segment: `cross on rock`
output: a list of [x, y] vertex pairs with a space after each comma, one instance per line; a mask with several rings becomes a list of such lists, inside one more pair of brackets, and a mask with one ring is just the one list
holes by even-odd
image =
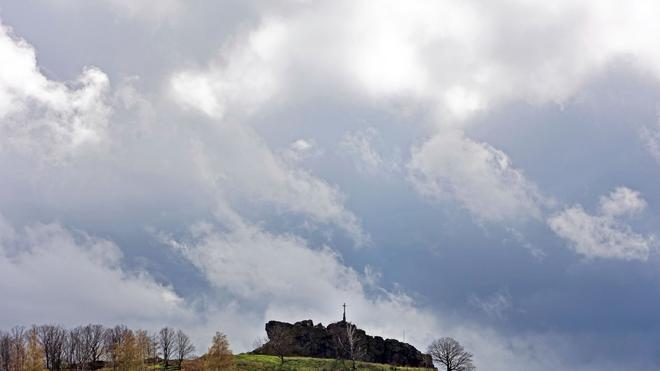
[[343, 307], [343, 322], [346, 322], [346, 305], [344, 302]]

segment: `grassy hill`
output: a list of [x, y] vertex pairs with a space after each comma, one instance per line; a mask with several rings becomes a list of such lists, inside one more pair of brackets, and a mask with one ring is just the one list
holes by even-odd
[[[304, 357], [286, 357], [283, 366], [280, 362], [280, 358], [276, 356], [247, 354], [234, 355], [234, 370], [239, 371], [334, 371], [351, 370], [351, 361], [342, 361], [331, 359]], [[385, 364], [381, 364], [364, 362], [356, 362], [356, 369], [360, 371], [430, 371], [434, 369], [422, 368], [393, 366]], [[201, 359], [184, 361], [182, 371], [192, 371], [203, 370], [203, 362]], [[179, 371], [175, 361], [171, 366], [166, 368], [161, 364], [146, 366], [147, 371]], [[112, 371], [112, 368], [102, 368], [97, 371]]]
[[[246, 354], [240, 354], [235, 356], [235, 365], [238, 370], [252, 371], [255, 370], [275, 370], [298, 371], [339, 370], [350, 370], [351, 366], [351, 361], [339, 361], [332, 359], [313, 358], [303, 357], [285, 357], [284, 365], [281, 365], [279, 357], [275, 356]], [[425, 368], [403, 367], [397, 367], [389, 365], [361, 362], [357, 362], [357, 370], [367, 371], [425, 371], [432, 370]]]

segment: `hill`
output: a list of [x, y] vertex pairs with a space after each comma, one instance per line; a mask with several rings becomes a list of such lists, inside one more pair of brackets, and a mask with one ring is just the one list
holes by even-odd
[[[352, 364], [348, 361], [341, 361], [333, 359], [304, 357], [286, 357], [284, 365], [281, 365], [279, 357], [268, 355], [244, 354], [235, 355], [235, 365], [237, 370], [246, 371], [272, 370], [295, 371], [350, 370]], [[429, 371], [435, 369], [427, 368], [417, 368], [365, 362], [357, 362], [357, 370], [368, 371]]]
[[430, 356], [421, 352], [411, 345], [394, 339], [384, 339], [379, 336], [368, 335], [362, 330], [345, 320], [330, 324], [326, 327], [319, 323], [315, 325], [310, 319], [292, 324], [270, 320], [265, 326], [269, 341], [250, 353], [265, 355], [278, 355], [304, 357], [338, 359], [354, 359], [374, 363], [401, 366], [433, 368], [433, 364]]

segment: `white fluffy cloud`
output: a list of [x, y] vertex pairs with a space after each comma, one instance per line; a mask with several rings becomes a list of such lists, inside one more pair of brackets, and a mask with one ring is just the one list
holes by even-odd
[[445, 132], [436, 136], [413, 151], [409, 167], [411, 182], [420, 193], [434, 199], [455, 199], [472, 214], [481, 219], [489, 221], [501, 221], [530, 218], [540, 218], [545, 201], [535, 185], [526, 179], [522, 172], [511, 165], [511, 161], [507, 155], [487, 144], [477, 142], [465, 137], [459, 132]]
[[171, 288], [159, 284], [144, 271], [128, 271], [121, 267], [122, 254], [120, 249], [110, 241], [93, 237], [81, 232], [72, 232], [57, 224], [35, 224], [17, 230], [0, 216], [0, 291], [4, 298], [0, 303], [0, 310], [3, 314], [0, 326], [6, 328], [19, 324], [30, 324], [36, 322], [57, 322], [69, 325], [100, 321], [109, 325], [125, 322], [155, 327], [189, 317], [189, 313], [182, 300]]
[[[101, 189], [119, 198], [126, 197], [138, 180], [130, 173], [137, 172], [159, 173], [160, 181], [170, 184], [192, 183], [194, 190], [204, 189], [224, 199], [216, 201], [230, 204], [249, 199], [250, 207], [275, 207], [284, 212], [302, 214], [318, 224], [334, 225], [343, 230], [359, 245], [367, 244], [369, 239], [356, 216], [344, 207], [344, 195], [339, 189], [272, 151], [261, 137], [248, 126], [225, 124], [201, 133], [189, 127], [182, 136], [167, 114], [159, 115], [127, 112], [124, 106], [139, 102], [150, 109], [158, 102], [148, 102], [135, 90], [121, 85], [117, 91], [111, 91], [107, 75], [95, 68], [87, 68], [77, 82], [70, 85], [46, 78], [38, 68], [35, 50], [27, 42], [14, 37], [4, 25], [0, 30], [0, 50], [8, 61], [0, 76], [0, 152], [5, 151], [6, 157], [0, 157], [0, 166], [12, 166], [15, 156], [37, 163], [47, 161], [49, 165], [26, 177], [43, 196], [56, 198], [48, 203], [59, 204], [61, 199], [78, 199], [91, 193], [100, 199], [106, 198]], [[107, 189], [109, 183], [98, 184], [77, 194], [73, 194], [80, 186], [81, 178], [86, 184], [101, 179], [114, 183], [112, 191]], [[124, 115], [117, 125], [110, 125], [111, 115], [115, 110]], [[254, 45], [262, 52], [268, 42], [257, 40]], [[192, 87], [186, 94], [200, 94], [204, 91]], [[67, 169], [58, 168], [60, 161], [66, 159]], [[140, 136], [149, 136], [148, 143], [135, 139]], [[241, 76], [246, 81], [254, 81], [254, 76]], [[51, 179], [48, 183], [37, 182], [47, 176]], [[53, 192], [56, 184], [64, 195]], [[98, 162], [90, 166], [88, 159]], [[135, 120], [139, 122], [134, 125], [126, 124]], [[196, 197], [186, 193], [183, 198]], [[157, 119], [157, 123], [142, 122]], [[136, 158], [125, 158], [132, 153]], [[153, 185], [143, 184], [146, 189]]]
[[[253, 339], [263, 335], [263, 321], [274, 319], [291, 321], [311, 317], [326, 324], [340, 319], [342, 302], [348, 303], [348, 318], [370, 333], [397, 338], [406, 330], [406, 340], [422, 348], [437, 336], [454, 336], [476, 355], [477, 365], [494, 370], [552, 370], [563, 361], [554, 355], [558, 346], [547, 336], [517, 336], [504, 338], [488, 327], [463, 326], [416, 305], [405, 293], [388, 291], [377, 286], [377, 282], [344, 265], [338, 255], [328, 248], [314, 249], [298, 238], [285, 235], [274, 235], [248, 224], [229, 232], [221, 232], [201, 223], [191, 230], [191, 239], [185, 242], [169, 240], [170, 244], [185, 255], [201, 271], [212, 286], [223, 289], [232, 295], [224, 304], [210, 301], [194, 310], [195, 302], [186, 302], [169, 287], [159, 284], [145, 272], [127, 270], [121, 266], [122, 255], [117, 246], [110, 241], [67, 229], [58, 224], [36, 224], [17, 229], [1, 218], [0, 223], [0, 291], [7, 300], [0, 301], [0, 327], [7, 328], [19, 323], [50, 322], [71, 326], [87, 322], [100, 322], [109, 326], [124, 322], [132, 327], [153, 330], [165, 325], [183, 328], [191, 335], [200, 352], [204, 350], [215, 330], [227, 332], [234, 351], [250, 351]], [[256, 302], [263, 304], [250, 309], [247, 302]]]
[[660, 29], [649, 15], [658, 11], [658, 4], [649, 0], [622, 7], [617, 1], [555, 2], [551, 4], [517, 1], [500, 4], [465, 1], [417, 1], [413, 3], [392, 0], [379, 3], [360, 1], [310, 2], [294, 8], [284, 6], [282, 11], [264, 15], [260, 24], [223, 55], [225, 64], [213, 64], [210, 69], [175, 75], [174, 86], [188, 82], [203, 87], [203, 97], [197, 97], [195, 105], [204, 111], [220, 113], [227, 101], [238, 99], [264, 99], [289, 89], [291, 85], [321, 80], [321, 87], [339, 83], [355, 88], [377, 99], [388, 97], [409, 97], [430, 103], [447, 119], [461, 122], [473, 113], [504, 102], [518, 99], [531, 102], [561, 101], [572, 95], [590, 75], [613, 59], [622, 56], [631, 56], [636, 63], [660, 76], [660, 54], [655, 46]]
[[[658, 26], [648, 18], [658, 6], [653, 1], [643, 1], [621, 9], [616, 1], [560, 2], [541, 4], [515, 1], [497, 5], [486, 3], [458, 1], [417, 1], [413, 3], [394, 1], [375, 4], [368, 1], [338, 1], [330, 3], [311, 2], [278, 13], [276, 6], [252, 29], [223, 50], [219, 58], [206, 67], [184, 69], [171, 76], [171, 92], [178, 102], [214, 117], [251, 112], [275, 99], [284, 100], [306, 92], [305, 88], [346, 90], [376, 102], [398, 100], [424, 104], [432, 113], [434, 123], [442, 129], [414, 151], [410, 166], [416, 188], [426, 195], [454, 197], [477, 217], [492, 220], [527, 217], [540, 218], [541, 198], [532, 181], [526, 179], [521, 171], [512, 167], [507, 154], [487, 144], [476, 142], [462, 134], [446, 134], [446, 128], [466, 125], [473, 114], [514, 100], [533, 103], [562, 102], [573, 95], [587, 79], [616, 58], [628, 57], [633, 63], [660, 77], [660, 54], [655, 46]], [[373, 169], [382, 159], [368, 147], [365, 139], [352, 136], [341, 143], [357, 153], [365, 169]]]
[[[284, 154], [278, 155], [268, 148], [261, 138], [248, 127], [226, 124], [217, 127], [221, 134], [208, 143], [201, 142], [193, 148], [194, 155], [192, 159], [202, 183], [216, 193], [219, 202], [231, 204], [232, 200], [242, 199], [251, 204], [273, 205], [283, 211], [306, 216], [310, 222], [333, 225], [344, 231], [359, 247], [368, 244], [370, 238], [363, 230], [357, 217], [344, 206], [344, 194], [337, 188], [300, 167]], [[218, 139], [224, 144], [217, 147]]]
[[[304, 240], [292, 235], [279, 235], [270, 233], [257, 226], [239, 220], [232, 230], [223, 232], [208, 224], [199, 224], [192, 227], [188, 239], [176, 240], [165, 236], [164, 240], [183, 254], [201, 271], [212, 286], [231, 294], [233, 298], [247, 306], [251, 303], [263, 308], [261, 321], [276, 319], [292, 321], [308, 318], [312, 314], [315, 321], [333, 322], [341, 319], [341, 303], [348, 302], [348, 318], [370, 331], [386, 336], [396, 337], [405, 328], [411, 335], [409, 340], [419, 345], [425, 345], [434, 335], [434, 329], [438, 328], [435, 316], [430, 312], [418, 309], [410, 297], [403, 293], [389, 292], [375, 285], [373, 278], [362, 275], [344, 264], [338, 253], [328, 247], [312, 248]], [[249, 344], [250, 337], [258, 334], [237, 334], [242, 344]], [[395, 324], [390, 318], [399, 318]]]
[[103, 132], [108, 124], [108, 117], [111, 110], [105, 102], [109, 84], [107, 76], [100, 70], [92, 67], [86, 68], [76, 81], [68, 85], [61, 82], [51, 80], [44, 76], [37, 66], [35, 50], [26, 42], [12, 35], [11, 30], [4, 25], [0, 25], [0, 53], [3, 57], [3, 67], [0, 73], [0, 128], [3, 134], [0, 138], [0, 150], [9, 148], [25, 153], [35, 153], [49, 160], [59, 160], [75, 151], [79, 147], [89, 144], [97, 144], [103, 139]]
[[[279, 235], [267, 232], [255, 225], [238, 221], [236, 228], [228, 231], [219, 230], [211, 224], [201, 223], [192, 227], [187, 238], [177, 240], [163, 233], [161, 239], [181, 253], [200, 270], [211, 285], [222, 292], [222, 296], [243, 308], [242, 312], [229, 305], [219, 312], [211, 311], [203, 314], [210, 324], [226, 324], [237, 321], [243, 325], [235, 327], [230, 325], [228, 332], [235, 348], [240, 351], [249, 350], [253, 339], [263, 335], [262, 323], [269, 320], [295, 321], [308, 318], [327, 324], [341, 319], [341, 303], [347, 302], [348, 319], [372, 334], [399, 339], [405, 331], [407, 341], [423, 350], [431, 340], [440, 336], [454, 336], [476, 355], [477, 365], [494, 370], [552, 370], [563, 361], [552, 355], [556, 347], [552, 335], [502, 337], [487, 326], [472, 326], [452, 321], [450, 317], [421, 307], [408, 295], [402, 292], [387, 290], [379, 286], [379, 277], [367, 269], [363, 275], [344, 264], [340, 255], [329, 247], [313, 248], [305, 241], [292, 235]], [[492, 297], [483, 302], [484, 308], [498, 315], [509, 309], [511, 297]]]
[[188, 69], [177, 72], [171, 77], [170, 86], [172, 97], [183, 106], [200, 111], [214, 118], [221, 118], [229, 113], [241, 117], [255, 110], [261, 104], [274, 95], [280, 85], [278, 79], [278, 61], [284, 29], [279, 22], [266, 22], [258, 29], [253, 31], [225, 49], [218, 60], [212, 62], [206, 67], [202, 68]]
[[569, 241], [572, 248], [578, 253], [588, 258], [616, 258], [628, 260], [647, 260], [649, 254], [655, 243], [655, 236], [635, 233], [622, 217], [639, 213], [646, 207], [646, 203], [637, 192], [625, 187], [620, 187], [608, 195], [601, 197], [599, 212], [595, 215], [588, 214], [579, 204], [554, 215], [548, 219], [548, 225], [559, 236]]

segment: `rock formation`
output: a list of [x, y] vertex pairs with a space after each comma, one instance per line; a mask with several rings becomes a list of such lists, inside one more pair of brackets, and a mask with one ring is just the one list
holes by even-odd
[[[351, 359], [348, 347], [347, 326], [355, 326], [348, 322], [342, 321], [330, 324], [326, 328], [320, 323], [315, 326], [311, 320], [305, 320], [293, 324], [275, 321], [269, 321], [266, 325], [266, 330], [269, 340], [266, 344], [256, 349], [251, 353], [260, 354], [327, 358]], [[363, 330], [355, 329], [353, 339], [359, 354], [358, 360], [362, 361], [402, 366], [433, 368], [431, 356], [422, 353], [411, 345], [397, 340], [367, 335]]]

